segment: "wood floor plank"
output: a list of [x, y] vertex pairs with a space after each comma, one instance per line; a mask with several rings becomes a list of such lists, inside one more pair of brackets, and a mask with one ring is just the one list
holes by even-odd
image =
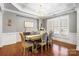
[[[45, 50], [42, 54], [40, 51], [41, 51], [39, 47], [39, 51], [38, 49], [39, 52], [37, 53], [33, 53], [29, 52], [28, 55], [27, 54], [26, 52], [26, 56], [72, 56], [74, 55], [75, 57], [76, 55], [79, 56], [79, 51], [76, 51], [76, 46], [71, 44], [69, 44], [62, 42], [54, 40], [52, 43], [53, 44], [52, 48], [51, 45], [46, 52]], [[17, 43], [5, 46], [1, 48], [0, 49], [0, 56], [23, 56], [23, 51], [22, 42], [19, 42]]]

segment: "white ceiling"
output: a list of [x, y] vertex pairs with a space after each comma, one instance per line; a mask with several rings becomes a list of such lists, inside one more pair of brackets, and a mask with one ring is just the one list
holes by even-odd
[[67, 10], [69, 10], [75, 7], [75, 4], [73, 3], [11, 3], [16, 7], [20, 10], [20, 11], [28, 13], [41, 17], [45, 17], [50, 16], [57, 13]]

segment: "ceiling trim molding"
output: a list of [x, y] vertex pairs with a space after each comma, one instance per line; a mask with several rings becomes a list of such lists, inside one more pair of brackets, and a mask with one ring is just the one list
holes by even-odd
[[31, 15], [20, 12], [12, 10], [5, 8], [4, 7], [3, 12], [6, 11], [14, 13], [21, 15], [26, 16], [33, 19], [39, 19], [35, 16]]
[[[25, 10], [21, 8], [15, 3], [10, 3], [19, 10], [25, 13], [32, 15], [39, 17], [39, 15], [38, 14], [28, 10]], [[26, 13], [26, 11], [27, 11], [27, 12]]]
[[[34, 19], [38, 19], [38, 17], [34, 15], [27, 13], [29, 14], [19, 11], [17, 11], [5, 8], [4, 5], [4, 3], [3, 3], [1, 4], [0, 5], [1, 5], [1, 9], [2, 13], [5, 11], [6, 11], [18, 14], [29, 17], [30, 18]], [[14, 7], [16, 8], [15, 5]]]
[[49, 19], [47, 20], [58, 17], [69, 14], [76, 11], [74, 7], [73, 9], [67, 10], [60, 13], [54, 14], [50, 16], [46, 19]]

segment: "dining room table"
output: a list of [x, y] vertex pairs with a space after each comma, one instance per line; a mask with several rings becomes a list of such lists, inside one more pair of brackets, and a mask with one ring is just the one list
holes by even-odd
[[41, 35], [39, 34], [35, 35], [26, 35], [26, 39], [25, 40], [35, 41], [41, 39]]

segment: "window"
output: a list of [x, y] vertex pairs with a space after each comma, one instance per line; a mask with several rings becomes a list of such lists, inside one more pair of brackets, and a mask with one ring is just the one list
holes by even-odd
[[25, 20], [25, 27], [33, 27], [33, 22], [26, 22]]
[[48, 32], [52, 30], [53, 31], [56, 33], [60, 33], [65, 35], [68, 34], [69, 30], [69, 15], [64, 15], [66, 16], [62, 16], [54, 18], [47, 20], [47, 30]]

